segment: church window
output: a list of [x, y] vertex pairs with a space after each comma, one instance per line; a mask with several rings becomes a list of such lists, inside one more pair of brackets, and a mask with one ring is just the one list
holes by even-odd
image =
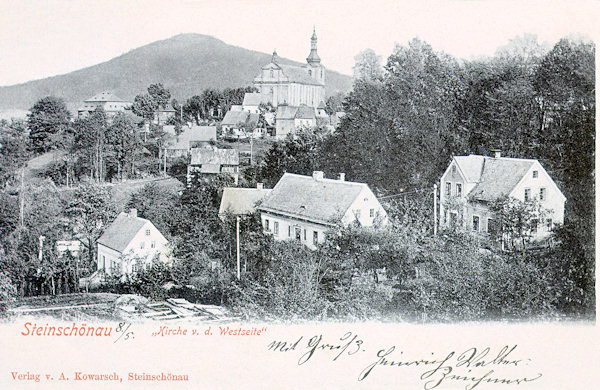
[[312, 77], [312, 70], [309, 69], [308, 72], [310, 77], [311, 75]]
[[272, 68], [270, 71], [270, 77], [273, 78], [274, 77], [274, 73]]

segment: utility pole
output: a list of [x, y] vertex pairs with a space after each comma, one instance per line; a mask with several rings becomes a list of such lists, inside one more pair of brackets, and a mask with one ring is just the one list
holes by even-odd
[[253, 163], [253, 131], [250, 135], [250, 153], [251, 151], [250, 160], [250, 164], [252, 167]]
[[21, 229], [23, 229], [24, 225], [24, 192], [23, 194], [24, 188], [24, 167], [22, 167], [21, 175], [21, 179], [19, 195], [20, 199], [20, 208], [19, 212], [20, 224]]
[[433, 207], [434, 224], [433, 228], [434, 236], [438, 235], [437, 234], [437, 184], [434, 184], [433, 194], [434, 208]]
[[240, 256], [239, 237], [239, 216], [236, 216], [236, 246], [237, 266], [237, 279], [240, 280]]

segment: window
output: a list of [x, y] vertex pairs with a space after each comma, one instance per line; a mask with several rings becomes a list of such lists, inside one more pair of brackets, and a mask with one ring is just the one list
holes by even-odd
[[151, 243], [151, 248], [155, 248], [156, 247], [156, 243], [157, 242], [153, 241]]
[[539, 196], [539, 200], [542, 201], [544, 201], [546, 197], [546, 189], [544, 188], [540, 188]]
[[150, 236], [150, 229], [146, 229], [145, 231], [145, 235], [148, 236]]
[[537, 234], [537, 227], [539, 223], [539, 221], [535, 219], [533, 220], [532, 221], [532, 225], [531, 232], [533, 235]]
[[305, 242], [307, 238], [306, 230], [305, 228], [303, 231], [303, 238]]
[[276, 220], [273, 224], [274, 235], [278, 235], [279, 233], [279, 224]]
[[104, 254], [102, 257], [102, 268], [106, 268], [106, 260]]
[[527, 202], [531, 200], [531, 189], [527, 188], [524, 191], [524, 201]]
[[361, 215], [361, 210], [359, 209], [360, 210], [356, 210], [354, 211], [355, 215], [355, 216], [357, 220], [360, 219]]
[[313, 245], [317, 245], [318, 243], [318, 233], [319, 232], [315, 231], [313, 233]]
[[472, 228], [474, 232], [479, 232], [480, 217], [475, 215], [473, 217], [472, 224]]
[[295, 239], [299, 241], [300, 239], [301, 241], [301, 229], [298, 227], [296, 227], [295, 230]]
[[270, 77], [273, 78], [274, 76], [273, 69], [271, 69], [270, 72]]
[[375, 209], [373, 208], [371, 208], [369, 214], [370, 218], [374, 218], [375, 216]]
[[291, 237], [291, 225], [288, 225], [288, 237]]
[[457, 196], [461, 196], [462, 194], [462, 185], [461, 183], [457, 183], [456, 186], [456, 194]]
[[452, 167], [452, 174], [456, 174], [456, 167], [454, 164]]
[[452, 183], [448, 182], [446, 184], [446, 194], [447, 196], [451, 196], [451, 184]]
[[497, 227], [495, 223], [495, 220], [491, 218], [488, 218], [487, 231], [487, 232], [492, 234], [497, 232]]
[[267, 219], [265, 219], [265, 231], [269, 231], [270, 230], [269, 225], [269, 220]]
[[548, 231], [551, 231], [553, 227], [553, 220], [550, 218], [546, 220], [546, 227]]
[[538, 171], [536, 170], [535, 169], [532, 173], [532, 177], [535, 179], [536, 178], [538, 178]]
[[312, 72], [309, 68], [308, 72], [309, 76], [312, 76]]
[[144, 249], [145, 247], [145, 242], [143, 241], [141, 242], [140, 243], [140, 249]]

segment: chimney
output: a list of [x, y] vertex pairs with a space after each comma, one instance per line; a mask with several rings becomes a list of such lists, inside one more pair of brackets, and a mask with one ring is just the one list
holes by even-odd
[[129, 211], [129, 217], [133, 218], [137, 218], [137, 209], [133, 208], [132, 207]]
[[261, 190], [264, 189], [264, 184], [262, 183], [257, 183], [257, 187], [256, 188]]
[[312, 176], [314, 180], [322, 180], [323, 178], [323, 171], [313, 171], [313, 172]]
[[499, 149], [493, 149], [490, 151], [494, 153], [494, 158], [500, 158], [501, 156], [501, 150]]
[[341, 182], [345, 181], [345, 173], [339, 173], [339, 181], [343, 181]]

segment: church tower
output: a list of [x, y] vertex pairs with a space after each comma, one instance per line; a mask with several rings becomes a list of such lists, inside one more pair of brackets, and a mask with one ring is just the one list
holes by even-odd
[[318, 81], [323, 84], [325, 83], [325, 69], [321, 64], [321, 60], [317, 52], [317, 37], [315, 28], [313, 26], [313, 33], [311, 39], [311, 50], [308, 57], [306, 58], [307, 64], [307, 68], [310, 76], [314, 79]]

